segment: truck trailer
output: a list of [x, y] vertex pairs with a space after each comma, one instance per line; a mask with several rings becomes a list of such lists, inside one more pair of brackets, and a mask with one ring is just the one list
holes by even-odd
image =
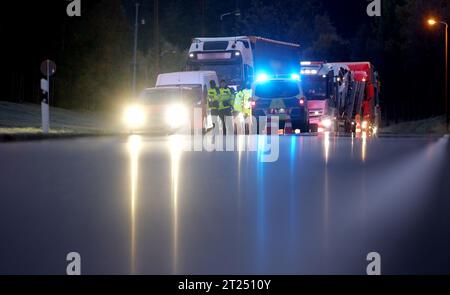
[[271, 76], [290, 75], [293, 73], [299, 73], [299, 49], [301, 45], [252, 36], [239, 36], [237, 37], [197, 38], [193, 39], [189, 50], [187, 64], [187, 70], [192, 71], [214, 71], [217, 73], [219, 80], [224, 80], [228, 83], [230, 87], [236, 88], [248, 82], [253, 83], [258, 75], [264, 73]]
[[[340, 62], [338, 63], [333, 63], [333, 67], [345, 67], [349, 69], [350, 73], [350, 80], [348, 92], [343, 102], [339, 107], [339, 116], [337, 117], [340, 126], [346, 126], [352, 126], [351, 131], [358, 133], [364, 132], [368, 134], [376, 133], [381, 123], [381, 111], [379, 98], [380, 88], [380, 84], [378, 74], [375, 70], [374, 66], [369, 62]], [[346, 132], [349, 129], [346, 127]]]

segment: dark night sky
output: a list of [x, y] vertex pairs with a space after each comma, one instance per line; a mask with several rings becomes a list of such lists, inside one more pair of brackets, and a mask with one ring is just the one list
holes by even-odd
[[[51, 56], [61, 48], [59, 42], [63, 38], [65, 26], [69, 26], [77, 20], [66, 16], [65, 10], [68, 0], [42, 0], [41, 1], [19, 2], [3, 2], [0, 9], [0, 31], [2, 38], [2, 51], [3, 63], [6, 68], [32, 67], [36, 69], [37, 64], [46, 57]], [[338, 33], [346, 37], [354, 35], [359, 25], [366, 22], [368, 23], [372, 20], [365, 13], [365, 9], [368, 2], [364, 0], [347, 0], [343, 1], [331, 0], [323, 0], [323, 7], [329, 14], [338, 30]], [[152, 1], [148, 0], [140, 0], [144, 2], [143, 14], [147, 10], [148, 23], [151, 23], [151, 13]], [[129, 15], [131, 25], [134, 0], [123, 0]], [[82, 7], [84, 13], [96, 1], [90, 0], [82, 0]], [[238, 2], [244, 13], [251, 0], [240, 0]], [[230, 1], [230, 10], [235, 6], [234, 1]], [[162, 10], [165, 2], [161, 1]], [[190, 0], [194, 3], [199, 0]]]
[[[30, 3], [20, 2], [7, 2], [1, 5], [0, 16], [0, 30], [4, 45], [1, 50], [8, 56], [16, 56], [20, 53], [28, 56], [33, 55], [43, 56], [58, 49], [54, 47], [55, 40], [60, 40], [63, 34], [64, 26], [69, 25], [76, 20], [67, 17], [65, 13], [65, 8], [68, 2], [64, 0], [42, 0], [40, 1], [30, 1]], [[373, 20], [364, 13], [368, 2], [364, 0], [346, 0], [342, 1], [332, 0], [323, 0], [323, 8], [327, 11], [338, 30], [338, 33], [346, 37], [352, 37], [355, 33], [359, 25], [363, 23], [369, 23]], [[131, 22], [134, 1], [130, 0], [123, 0], [129, 14]], [[82, 0], [83, 11], [88, 10], [93, 1]], [[243, 14], [250, 0], [240, 0], [239, 4], [243, 9]], [[144, 9], [151, 10], [152, 1], [144, 1], [145, 4]], [[230, 2], [230, 10], [235, 5], [232, 0]], [[161, 7], [164, 7], [164, 1], [161, 1]], [[194, 2], [199, 0], [190, 0]]]

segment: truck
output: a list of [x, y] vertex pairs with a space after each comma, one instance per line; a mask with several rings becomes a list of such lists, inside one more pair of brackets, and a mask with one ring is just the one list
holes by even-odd
[[337, 119], [340, 105], [344, 103], [348, 94], [349, 84], [349, 71], [348, 67], [341, 65], [336, 65], [322, 61], [304, 61], [300, 62], [301, 68], [300, 72], [303, 90], [308, 101], [309, 117], [309, 125], [312, 132], [317, 132], [334, 131], [338, 130], [338, 126]]
[[225, 80], [229, 86], [236, 90], [238, 86], [243, 85], [248, 82], [253, 83], [258, 75], [265, 73], [272, 76], [287, 75], [294, 73], [299, 73], [299, 51], [300, 45], [253, 36], [238, 36], [234, 37], [193, 38], [188, 54], [187, 65], [187, 71], [214, 71], [217, 73], [219, 80]]
[[339, 106], [339, 114], [337, 118], [338, 126], [346, 131], [350, 131], [358, 133], [365, 133], [369, 135], [376, 133], [381, 123], [381, 111], [379, 95], [380, 93], [380, 84], [378, 74], [371, 62], [366, 61], [364, 62], [346, 62], [332, 63], [333, 67], [344, 67], [348, 69], [350, 76], [349, 75], [348, 92], [344, 99]]

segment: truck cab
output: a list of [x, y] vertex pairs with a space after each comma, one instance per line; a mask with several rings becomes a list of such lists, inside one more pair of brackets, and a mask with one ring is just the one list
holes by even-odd
[[236, 89], [241, 86], [248, 82], [253, 83], [257, 75], [261, 72], [269, 72], [275, 74], [288, 74], [299, 71], [299, 46], [300, 45], [253, 36], [238, 36], [230, 37], [194, 38], [189, 49], [187, 64], [187, 70], [192, 71], [216, 71], [219, 80], [225, 80], [230, 87]]
[[337, 94], [335, 74], [333, 68], [328, 64], [324, 62], [301, 62], [301, 78], [303, 90], [308, 102], [309, 116], [309, 124], [312, 132], [334, 131], [335, 127], [335, 118], [337, 115]]

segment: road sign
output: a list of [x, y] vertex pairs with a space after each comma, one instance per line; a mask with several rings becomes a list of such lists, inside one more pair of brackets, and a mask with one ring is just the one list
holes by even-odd
[[49, 132], [50, 126], [50, 113], [49, 109], [50, 97], [50, 78], [56, 71], [56, 64], [52, 61], [47, 59], [41, 63], [40, 70], [42, 74], [47, 78], [45, 79], [41, 79], [41, 88], [47, 95], [46, 99], [41, 102], [41, 109], [42, 127], [43, 133], [46, 134]]
[[46, 60], [42, 62], [40, 68], [41, 73], [45, 76], [52, 76], [56, 71], [56, 65], [53, 61], [49, 60]]

